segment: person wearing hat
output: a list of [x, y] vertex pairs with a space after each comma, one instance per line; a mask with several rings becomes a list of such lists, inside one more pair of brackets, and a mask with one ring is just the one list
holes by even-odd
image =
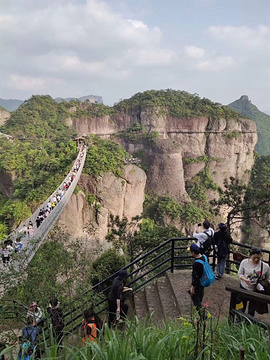
[[[192, 285], [189, 291], [193, 304], [201, 317], [204, 316], [204, 313], [202, 305], [202, 301], [204, 294], [204, 287], [201, 286], [200, 281], [201, 278], [203, 274], [203, 266], [204, 265], [199, 262], [195, 261], [193, 262], [192, 271]], [[205, 261], [205, 259], [200, 252], [200, 248], [194, 243], [192, 243], [189, 249], [191, 253], [191, 254], [195, 260], [199, 259], [203, 261]]]
[[27, 314], [27, 318], [31, 317], [36, 324], [40, 323], [42, 319], [43, 315], [42, 311], [39, 306], [37, 302], [32, 302], [30, 306], [29, 307]]
[[125, 287], [126, 280], [129, 276], [126, 270], [120, 270], [117, 277], [114, 280], [110, 290], [108, 298], [109, 312], [109, 327], [117, 321], [115, 320], [124, 320], [127, 315], [128, 311], [128, 305], [124, 303], [123, 293], [127, 291], [132, 291], [132, 289], [130, 288]]
[[228, 233], [226, 224], [222, 223], [219, 223], [218, 226], [219, 230], [218, 231], [214, 233], [214, 242], [217, 247], [217, 260], [216, 279], [218, 280], [222, 278], [224, 274], [225, 269], [228, 256], [229, 252], [229, 244], [233, 241], [229, 233]]

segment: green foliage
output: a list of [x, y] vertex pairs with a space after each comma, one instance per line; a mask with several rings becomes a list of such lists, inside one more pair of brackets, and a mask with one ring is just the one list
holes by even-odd
[[241, 132], [232, 131], [230, 132], [226, 132], [222, 134], [222, 136], [228, 139], [235, 139], [242, 134], [241, 133]]
[[[106, 251], [94, 261], [92, 265], [93, 271], [91, 276], [92, 284], [94, 285], [110, 276], [118, 271], [126, 265], [126, 260], [125, 256], [121, 255], [114, 250], [110, 249]], [[111, 284], [106, 284], [107, 287]]]
[[201, 209], [202, 209], [205, 214], [205, 218], [211, 218], [212, 209], [209, 205], [207, 194], [207, 190], [212, 190], [217, 191], [218, 187], [215, 183], [211, 177], [209, 173], [209, 158], [208, 161], [205, 165], [204, 169], [200, 171], [197, 175], [187, 182], [186, 186], [187, 192], [195, 205]]
[[149, 219], [143, 219], [140, 225], [140, 229], [135, 235], [131, 242], [131, 245], [133, 248], [134, 257], [139, 256], [142, 252], [149, 251], [160, 244], [172, 237], [180, 237], [184, 235], [177, 229], [173, 226], [161, 226], [156, 224], [153, 220]]
[[0, 172], [8, 173], [13, 180], [13, 194], [11, 199], [7, 201], [0, 211], [0, 221], [12, 226], [17, 224], [28, 216], [31, 210], [35, 208], [50, 195], [50, 194], [62, 181], [64, 176], [69, 170], [76, 156], [77, 151], [75, 142], [69, 139], [74, 136], [74, 131], [65, 125], [65, 119], [67, 116], [67, 111], [61, 104], [57, 104], [50, 96], [33, 96], [30, 100], [26, 101], [20, 108], [13, 112], [10, 118], [0, 130], [13, 136], [15, 138], [11, 141], [4, 138], [0, 138]]
[[159, 133], [156, 131], [147, 131], [147, 129], [138, 122], [135, 122], [128, 128], [119, 135], [121, 137], [129, 141], [130, 142], [137, 142], [147, 144], [155, 143], [156, 141], [159, 137]]
[[205, 211], [201, 207], [197, 206], [192, 202], [183, 204], [180, 204], [171, 198], [169, 197], [152, 197], [147, 195], [145, 199], [144, 206], [144, 216], [154, 220], [157, 224], [164, 225], [164, 218], [169, 217], [173, 220], [179, 220], [179, 223], [190, 225], [200, 221], [205, 218], [209, 218], [209, 212]]
[[[229, 229], [233, 224], [240, 223], [254, 219], [258, 224], [262, 218], [267, 219], [270, 212], [270, 190], [267, 184], [263, 185], [263, 183], [258, 183], [258, 187], [253, 187], [251, 183], [247, 186], [240, 181], [230, 176], [230, 179], [224, 181], [225, 190], [224, 191], [220, 189], [220, 196], [218, 201], [212, 201], [212, 205], [216, 206], [217, 212], [222, 205], [227, 211], [227, 225]], [[267, 230], [270, 231], [270, 224], [268, 219], [264, 224], [259, 224]], [[257, 168], [253, 173], [253, 182], [258, 175]], [[267, 169], [268, 165], [264, 168]], [[260, 165], [262, 165], [260, 161]]]
[[53, 296], [64, 297], [68, 295], [68, 287], [58, 280], [66, 273], [67, 269], [75, 266], [70, 252], [64, 248], [62, 243], [58, 241], [50, 241], [45, 243], [35, 255], [33, 259], [27, 268], [27, 278], [19, 281], [17, 286], [10, 290], [8, 296], [13, 298], [26, 305], [30, 303], [34, 300], [38, 301], [43, 307], [46, 307], [49, 301]]
[[88, 203], [90, 206], [93, 205], [96, 200], [96, 196], [95, 194], [91, 194], [86, 191], [85, 194], [85, 198]]
[[0, 224], [0, 242], [1, 244], [1, 240], [5, 239], [8, 235], [8, 228], [5, 224], [1, 223]]
[[[82, 346], [81, 341], [77, 338], [78, 343], [74, 345], [70, 345], [66, 341], [61, 347], [61, 357], [66, 359], [83, 360], [89, 359], [110, 360], [120, 359], [125, 360], [173, 360], [178, 359], [193, 360], [197, 359], [214, 360], [239, 360], [239, 348], [243, 346], [245, 353], [245, 359], [250, 360], [270, 360], [270, 346], [267, 332], [257, 325], [231, 325], [225, 321], [218, 323], [210, 318], [207, 322], [196, 323], [194, 319], [185, 318], [181, 318], [177, 320], [166, 321], [162, 326], [157, 326], [145, 321], [139, 321], [136, 319], [131, 322], [127, 321], [124, 329], [110, 329], [106, 326], [104, 334], [97, 343], [93, 342], [89, 342], [86, 346]], [[51, 346], [45, 342], [45, 350], [43, 355], [44, 359], [55, 359], [60, 355], [55, 345]], [[14, 349], [11, 347], [4, 352], [13, 359], [11, 354]]]
[[270, 116], [258, 110], [258, 108], [250, 102], [247, 96], [242, 96], [240, 99], [228, 105], [228, 108], [232, 109], [236, 111], [243, 116], [252, 119], [256, 123], [258, 132], [258, 141], [255, 148], [257, 152], [261, 155], [270, 155], [270, 136], [269, 138], [270, 130]]
[[122, 111], [127, 112], [136, 109], [140, 111], [149, 108], [159, 109], [160, 115], [165, 115], [167, 114], [171, 116], [180, 118], [185, 117], [190, 117], [202, 116], [211, 117], [212, 119], [225, 118], [238, 118], [239, 114], [218, 103], [215, 103], [205, 98], [201, 99], [197, 94], [190, 94], [186, 92], [169, 89], [164, 90], [149, 90], [142, 93], [138, 93], [131, 97], [130, 99], [122, 100], [118, 103], [114, 105], [114, 109], [120, 112]]
[[1, 129], [2, 132], [24, 139], [31, 138], [32, 140], [46, 138], [52, 141], [62, 137], [63, 141], [67, 140], [72, 136], [74, 136], [74, 131], [66, 126], [64, 121], [68, 114], [61, 104], [57, 104], [49, 95], [44, 96], [36, 95], [32, 97], [11, 114], [11, 116]]
[[89, 146], [85, 162], [84, 172], [95, 177], [103, 173], [108, 172], [112, 172], [114, 175], [119, 176], [121, 175], [121, 170], [125, 163], [125, 159], [129, 158], [130, 156], [124, 149], [117, 144], [107, 140], [103, 140], [96, 136], [90, 136], [89, 141]]
[[103, 104], [97, 103], [93, 103], [87, 100], [83, 102], [82, 102], [78, 100], [74, 99], [67, 102], [61, 102], [59, 105], [62, 109], [68, 113], [70, 117], [74, 118], [89, 117], [101, 117], [113, 114], [115, 111], [110, 107]]

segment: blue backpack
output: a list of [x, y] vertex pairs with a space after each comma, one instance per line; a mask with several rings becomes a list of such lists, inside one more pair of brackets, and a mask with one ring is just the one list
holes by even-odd
[[209, 263], [208, 262], [206, 255], [203, 255], [205, 261], [199, 259], [195, 260], [203, 265], [203, 274], [200, 280], [200, 283], [202, 287], [207, 287], [211, 285], [215, 282], [215, 275]]

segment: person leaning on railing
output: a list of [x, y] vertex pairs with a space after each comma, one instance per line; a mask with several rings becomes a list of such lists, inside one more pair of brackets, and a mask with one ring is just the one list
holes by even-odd
[[[242, 260], [238, 271], [238, 275], [241, 281], [240, 288], [248, 291], [259, 292], [264, 294], [265, 290], [260, 283], [261, 280], [266, 280], [269, 284], [270, 278], [270, 272], [269, 265], [261, 260], [262, 254], [261, 250], [257, 248], [252, 248], [250, 251], [250, 258]], [[248, 308], [248, 315], [254, 316], [256, 311], [261, 314], [268, 313], [268, 308], [267, 304], [259, 301], [250, 300]], [[247, 305], [247, 301], [248, 301], [245, 297], [241, 297], [243, 305], [242, 311], [245, 312]]]

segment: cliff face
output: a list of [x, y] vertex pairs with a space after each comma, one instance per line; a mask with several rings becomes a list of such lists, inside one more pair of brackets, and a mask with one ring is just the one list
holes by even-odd
[[[207, 166], [207, 171], [216, 185], [222, 188], [224, 179], [232, 176], [247, 182], [249, 178], [249, 172], [254, 162], [253, 152], [257, 139], [256, 126], [254, 122], [248, 119], [222, 119], [214, 120], [203, 117], [189, 119], [185, 118], [174, 118], [170, 116], [161, 115], [159, 109], [148, 109], [143, 111], [135, 110], [129, 113], [110, 117], [84, 119], [78, 119], [72, 123], [78, 132], [99, 134], [106, 137], [128, 128], [137, 121], [149, 132], [158, 132], [159, 138], [155, 143], [132, 140], [122, 138], [117, 140], [132, 154], [136, 154], [139, 150], [143, 154], [144, 162], [148, 165], [147, 178], [147, 190], [161, 196], [170, 196], [179, 201], [187, 201], [189, 198], [186, 190], [188, 182]], [[210, 189], [208, 193], [209, 199], [217, 195]]]
[[[107, 173], [95, 179], [86, 175], [82, 175], [79, 182], [79, 186], [84, 190], [77, 194], [73, 194], [71, 199], [59, 219], [59, 224], [65, 228], [71, 236], [83, 238], [86, 246], [90, 249], [97, 243], [104, 249], [109, 246], [105, 238], [110, 228], [110, 215], [117, 216], [121, 219], [126, 216], [130, 221], [133, 217], [142, 214], [145, 190], [146, 176], [144, 171], [136, 166], [131, 164], [124, 167], [122, 177], [117, 177], [110, 173]], [[91, 206], [87, 201], [87, 193], [95, 195], [96, 200]]]
[[0, 126], [1, 126], [8, 120], [10, 116], [10, 112], [9, 112], [5, 110], [0, 108]]

